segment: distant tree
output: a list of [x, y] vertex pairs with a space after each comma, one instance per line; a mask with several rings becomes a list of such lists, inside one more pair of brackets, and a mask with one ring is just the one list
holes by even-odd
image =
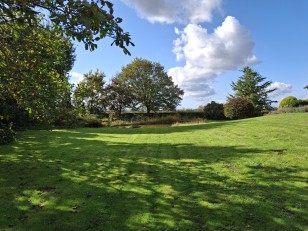
[[304, 89], [308, 89], [308, 85], [304, 87]]
[[229, 100], [236, 97], [245, 97], [251, 100], [255, 107], [255, 111], [258, 115], [262, 110], [271, 108], [271, 103], [276, 102], [269, 99], [268, 94], [276, 90], [277, 89], [267, 89], [273, 83], [270, 81], [266, 81], [265, 82], [266, 78], [262, 76], [257, 72], [253, 70], [249, 67], [244, 67], [243, 71], [242, 69], [243, 75], [238, 79], [237, 83], [232, 81], [231, 87], [235, 93], [234, 95], [230, 94], [228, 98]]
[[179, 105], [181, 100], [184, 93], [178, 86], [174, 84], [171, 77], [164, 71], [164, 67], [158, 63], [149, 61], [144, 59], [136, 58], [132, 62], [122, 69], [121, 75], [125, 84], [131, 91], [136, 108], [141, 107], [145, 107], [148, 115], [151, 111], [164, 110], [174, 110]]
[[84, 1], [80, 0], [59, 0], [55, 1], [45, 0], [14, 0], [0, 1], [0, 23], [6, 22], [10, 22], [13, 27], [16, 25], [21, 26], [28, 24], [34, 25], [33, 24], [37, 23], [36, 17], [43, 12], [49, 13], [44, 18], [49, 18], [51, 22], [60, 27], [63, 32], [68, 36], [79, 41], [84, 41], [86, 49], [94, 50], [97, 46], [96, 42], [106, 37], [110, 37], [113, 41], [113, 44], [122, 48], [125, 54], [130, 54], [126, 47], [130, 45], [135, 45], [131, 41], [129, 33], [124, 32], [122, 28], [118, 25], [122, 22], [122, 19], [114, 16], [113, 4], [109, 1], [99, 0]]
[[106, 106], [105, 97], [104, 84], [105, 86], [105, 75], [103, 71], [96, 70], [95, 72], [89, 71], [88, 73], [84, 74], [84, 78], [81, 82], [77, 84], [76, 88], [73, 93], [73, 103], [76, 108], [79, 109], [82, 114], [88, 113], [93, 114], [98, 114], [105, 110]]
[[111, 83], [109, 83], [106, 87], [106, 98], [109, 109], [116, 112], [119, 115], [121, 115], [122, 111], [126, 108], [133, 106], [133, 97], [131, 89], [127, 86], [125, 84], [120, 74], [118, 74], [113, 78], [111, 79]]

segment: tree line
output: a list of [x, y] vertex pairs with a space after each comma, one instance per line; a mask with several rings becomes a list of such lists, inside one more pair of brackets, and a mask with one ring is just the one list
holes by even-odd
[[84, 74], [84, 79], [79, 83], [77, 85], [72, 94], [72, 102], [78, 112], [82, 114], [99, 114], [107, 110], [112, 111], [119, 115], [124, 109], [139, 110], [145, 110], [147, 114], [161, 110], [173, 111], [180, 104], [184, 91], [174, 84], [171, 77], [166, 72], [163, 66], [159, 63], [139, 58], [136, 58], [129, 64], [122, 68], [121, 72], [115, 75], [107, 85], [105, 80], [106, 76], [103, 72], [98, 70]]
[[[72, 68], [75, 60], [75, 51], [71, 39], [81, 41], [85, 44], [85, 49], [93, 50], [97, 48], [97, 41], [109, 37], [113, 40], [112, 45], [114, 44], [122, 49], [124, 53], [129, 55], [128, 47], [134, 45], [129, 34], [121, 26], [122, 18], [114, 16], [113, 4], [108, 1], [96, 0], [90, 2], [69, 0], [50, 1], [46, 0], [32, 1], [18, 0], [14, 1], [0, 1], [0, 121], [4, 122], [30, 120], [51, 123], [60, 117], [71, 116], [75, 114], [97, 114], [103, 111], [111, 110], [119, 114], [126, 109], [138, 110], [143, 109], [148, 113], [163, 110], [175, 110], [182, 98], [184, 91], [172, 82], [172, 78], [168, 76], [161, 64], [138, 58], [126, 66], [107, 83], [105, 74], [101, 71], [89, 72], [84, 75], [84, 80], [75, 86], [69, 83], [69, 72]], [[238, 82], [231, 85], [236, 94], [228, 96], [228, 101], [241, 96], [249, 99], [254, 105], [254, 115], [259, 114], [265, 109], [269, 109], [272, 102], [267, 95], [275, 89], [266, 90], [271, 83], [249, 67], [245, 67], [243, 73]], [[49, 14], [42, 14], [43, 10]]]

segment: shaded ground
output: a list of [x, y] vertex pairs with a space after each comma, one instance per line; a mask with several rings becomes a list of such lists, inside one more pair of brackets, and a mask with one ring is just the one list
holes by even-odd
[[211, 122], [203, 124], [161, 128], [109, 128], [47, 131], [30, 131], [22, 134], [18, 142], [12, 145], [0, 146], [0, 229], [11, 230], [306, 230], [308, 226], [308, 153], [307, 114], [287, 114], [237, 121]]

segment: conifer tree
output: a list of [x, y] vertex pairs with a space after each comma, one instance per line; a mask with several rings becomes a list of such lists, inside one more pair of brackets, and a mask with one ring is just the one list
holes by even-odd
[[268, 93], [269, 94], [277, 89], [269, 89], [269, 86], [273, 83], [270, 81], [265, 81], [267, 77], [264, 77], [257, 72], [253, 70], [247, 66], [242, 69], [243, 75], [239, 78], [237, 82], [232, 82], [231, 86], [233, 91], [236, 93], [230, 94], [228, 98], [231, 99], [237, 97], [245, 97], [251, 100], [255, 107], [255, 111], [258, 115], [262, 110], [271, 108], [271, 103], [276, 102], [269, 99]]

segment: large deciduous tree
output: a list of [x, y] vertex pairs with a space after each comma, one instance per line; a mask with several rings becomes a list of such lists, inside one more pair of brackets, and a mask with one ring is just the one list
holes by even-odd
[[135, 107], [145, 107], [148, 115], [151, 111], [164, 110], [174, 110], [181, 102], [184, 91], [174, 84], [171, 77], [164, 71], [164, 67], [158, 63], [149, 61], [144, 59], [136, 58], [131, 63], [126, 66], [122, 68], [121, 76], [122, 76], [124, 83], [130, 90], [132, 94], [133, 99], [135, 102]]
[[57, 27], [49, 26], [44, 26], [38, 22], [34, 24], [17, 24], [12, 27], [12, 22], [8, 22], [0, 21], [0, 103], [2, 108], [11, 109], [3, 113], [7, 120], [14, 115], [14, 111], [25, 110], [29, 113], [32, 118], [40, 120], [48, 121], [53, 119], [64, 105], [70, 102], [68, 97], [70, 89], [70, 86], [67, 79], [68, 73], [71, 69], [75, 59], [73, 46], [69, 39], [63, 36], [61, 31]]
[[51, 22], [60, 27], [63, 32], [68, 36], [79, 41], [84, 41], [86, 49], [94, 50], [97, 46], [96, 42], [109, 36], [113, 41], [113, 44], [122, 48], [125, 54], [130, 54], [127, 48], [130, 45], [134, 45], [131, 41], [129, 33], [123, 31], [119, 24], [122, 22], [122, 18], [116, 17], [114, 15], [113, 5], [111, 2], [102, 0], [93, 0], [89, 1], [83, 0], [58, 0], [54, 1], [48, 0], [6, 0], [0, 2], [0, 22], [15, 22], [11, 25], [18, 25], [33, 24], [37, 22], [36, 18], [41, 12], [47, 13], [46, 17], [50, 19]]
[[105, 82], [105, 75], [103, 71], [96, 70], [95, 72], [89, 71], [88, 73], [84, 74], [84, 78], [81, 82], [77, 84], [76, 88], [73, 94], [73, 104], [79, 109], [82, 114], [88, 113], [93, 114], [98, 114], [105, 110], [106, 106], [105, 99], [105, 92], [104, 88]]
[[269, 86], [273, 83], [270, 81], [266, 81], [265, 82], [266, 78], [262, 76], [256, 71], [252, 70], [249, 66], [242, 68], [243, 75], [239, 78], [237, 82], [232, 82], [231, 86], [233, 91], [236, 93], [230, 94], [228, 98], [231, 99], [237, 97], [245, 97], [251, 100], [255, 107], [255, 111], [258, 115], [262, 110], [271, 108], [271, 103], [276, 102], [269, 99], [268, 94], [276, 90], [277, 89], [269, 89]]

